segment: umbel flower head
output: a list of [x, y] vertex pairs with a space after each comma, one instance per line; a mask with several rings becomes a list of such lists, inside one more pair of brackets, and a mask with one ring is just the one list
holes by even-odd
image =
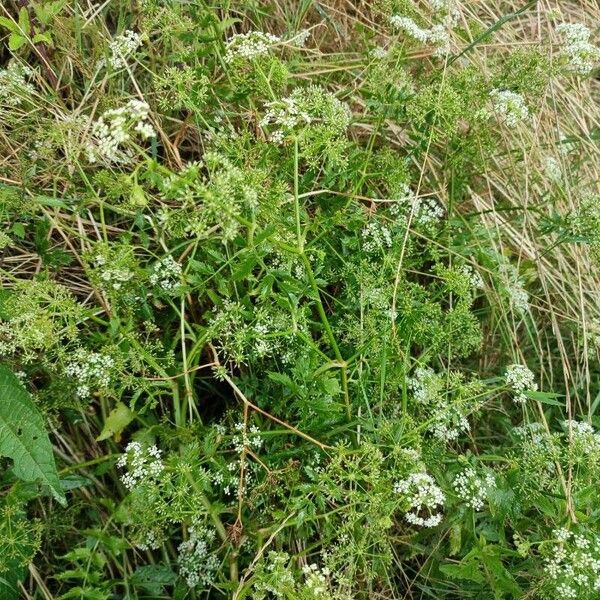
[[508, 127], [513, 128], [520, 122], [526, 121], [529, 117], [529, 110], [522, 95], [518, 93], [509, 90], [493, 89], [490, 93], [490, 97], [495, 111], [501, 119]]
[[587, 75], [593, 69], [595, 64], [600, 58], [600, 48], [594, 45], [590, 41], [591, 32], [589, 28], [580, 23], [561, 23], [556, 29], [563, 41], [562, 50], [563, 55], [567, 58], [570, 69], [580, 75]]
[[453, 483], [453, 487], [458, 497], [475, 510], [481, 510], [484, 506], [486, 500], [490, 492], [495, 486], [495, 480], [491, 473], [487, 473], [481, 477], [472, 467], [468, 467], [457, 475]]
[[117, 462], [117, 467], [128, 470], [121, 475], [121, 480], [128, 489], [132, 490], [142, 483], [153, 481], [162, 473], [164, 466], [161, 457], [161, 451], [154, 445], [147, 448], [143, 447], [141, 443], [135, 441], [129, 443], [126, 448], [124, 453]]
[[515, 394], [513, 398], [513, 401], [518, 404], [524, 404], [527, 400], [526, 391], [536, 391], [538, 387], [532, 372], [525, 366], [517, 364], [513, 364], [508, 367], [506, 371], [506, 382], [512, 389]]
[[89, 163], [101, 162], [110, 163], [117, 162], [126, 163], [131, 159], [132, 151], [126, 146], [136, 135], [144, 139], [148, 139], [157, 135], [149, 121], [149, 105], [145, 102], [134, 98], [122, 107], [106, 111], [99, 119], [92, 124], [91, 131], [92, 138], [87, 145], [87, 155]]
[[405, 513], [405, 518], [410, 524], [425, 527], [433, 527], [439, 524], [443, 516], [441, 512], [433, 512], [444, 506], [445, 496], [430, 475], [424, 472], [417, 472], [411, 474], [406, 478], [396, 483], [394, 487], [394, 492], [404, 496], [407, 505], [407, 509]]
[[258, 31], [247, 32], [249, 33], [236, 34], [226, 42], [226, 53], [224, 59], [226, 63], [232, 63], [237, 60], [244, 60], [248, 61], [257, 59], [268, 54], [272, 46], [280, 42], [281, 38], [275, 35]]

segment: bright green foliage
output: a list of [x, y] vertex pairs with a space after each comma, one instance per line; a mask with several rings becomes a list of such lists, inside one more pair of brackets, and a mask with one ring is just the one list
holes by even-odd
[[18, 378], [4, 365], [0, 365], [0, 446], [0, 454], [13, 460], [12, 471], [16, 477], [26, 482], [37, 483], [48, 487], [53, 496], [60, 502], [64, 504], [66, 500], [59, 481], [51, 446], [42, 416]]
[[590, 25], [598, 15], [592, 1], [566, 2], [563, 16], [539, 2], [482, 3], [477, 0], [261, 1], [8, 2], [0, 8], [0, 316], [0, 576], [29, 598], [112, 600], [264, 600], [594, 598], [600, 594], [600, 419], [600, 293], [598, 281], [600, 214], [596, 183], [597, 108], [593, 104], [594, 66], [598, 53]]

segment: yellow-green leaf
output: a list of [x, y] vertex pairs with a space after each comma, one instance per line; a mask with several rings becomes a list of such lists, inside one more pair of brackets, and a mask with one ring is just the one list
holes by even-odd
[[97, 441], [101, 441], [107, 439], [112, 436], [119, 437], [121, 433], [130, 422], [135, 418], [135, 414], [123, 403], [119, 402], [113, 410], [111, 411], [106, 420], [101, 434], [97, 437]]

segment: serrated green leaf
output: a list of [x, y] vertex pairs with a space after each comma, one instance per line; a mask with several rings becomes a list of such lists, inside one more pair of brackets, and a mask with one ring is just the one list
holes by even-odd
[[0, 17], [0, 26], [2, 26], [6, 28], [11, 32], [18, 32], [19, 30], [18, 25], [11, 20], [5, 17], [1, 16]]
[[44, 425], [44, 420], [28, 393], [19, 380], [6, 365], [0, 365], [0, 455], [13, 459], [13, 471], [16, 477], [27, 482], [37, 482], [48, 486], [53, 495], [64, 506], [66, 501], [57, 473], [51, 444]]
[[43, 43], [41, 42], [48, 44], [50, 47], [53, 44], [51, 35], [49, 33], [43, 32], [42, 33], [38, 33], [33, 37], [32, 41], [34, 44]]
[[22, 47], [26, 43], [27, 39], [21, 35], [16, 33], [12, 33], [9, 37], [8, 45], [10, 50], [15, 51]]
[[160, 564], [148, 565], [138, 567], [129, 580], [133, 585], [141, 587], [147, 590], [152, 594], [156, 596], [160, 595], [163, 591], [164, 587], [168, 585], [172, 585], [177, 581], [177, 576], [169, 566]]

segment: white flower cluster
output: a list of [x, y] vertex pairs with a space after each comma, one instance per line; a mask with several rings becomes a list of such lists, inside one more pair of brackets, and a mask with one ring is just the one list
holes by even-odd
[[264, 127], [273, 124], [279, 128], [270, 133], [269, 140], [279, 145], [284, 141], [286, 130], [290, 130], [301, 124], [310, 124], [312, 119], [310, 115], [298, 105], [298, 98], [293, 95], [280, 99], [282, 100], [267, 103], [268, 110], [260, 122], [260, 126]]
[[236, 452], [241, 453], [243, 452], [245, 448], [252, 448], [256, 450], [260, 450], [264, 442], [263, 438], [260, 436], [261, 430], [255, 425], [251, 425], [250, 427], [246, 428], [243, 422], [240, 422], [235, 425], [235, 430], [239, 432], [242, 435], [234, 435], [232, 439], [232, 443]]
[[594, 64], [600, 59], [600, 48], [594, 45], [590, 41], [591, 32], [588, 27], [579, 23], [563, 23], [557, 26], [556, 30], [562, 37], [564, 41], [562, 49], [563, 54], [568, 58], [570, 68], [579, 75], [586, 75], [594, 68]]
[[111, 289], [117, 290], [121, 288], [122, 284], [130, 280], [134, 275], [132, 271], [128, 269], [112, 268], [107, 268], [102, 271], [101, 277], [103, 281], [110, 285]]
[[123, 107], [106, 111], [99, 119], [92, 124], [91, 131], [92, 138], [87, 145], [87, 156], [90, 163], [101, 161], [108, 162], [129, 162], [131, 158], [131, 151], [122, 147], [126, 143], [131, 141], [134, 135], [139, 135], [143, 140], [153, 137], [157, 134], [149, 121], [149, 105], [145, 102], [133, 98]]
[[[394, 492], [405, 496], [408, 505], [408, 509], [405, 514], [405, 519], [411, 524], [424, 527], [432, 527], [436, 526], [440, 523], [443, 516], [441, 512], [432, 512], [444, 506], [445, 496], [432, 477], [424, 472], [417, 472], [398, 482], [394, 486]], [[428, 514], [426, 516], [421, 516], [422, 511]]]
[[498, 266], [498, 271], [503, 280], [504, 287], [511, 303], [518, 312], [525, 313], [529, 310], [529, 293], [524, 289], [524, 285], [516, 268], [508, 263], [503, 263]]
[[453, 484], [456, 495], [469, 506], [475, 510], [480, 510], [483, 508], [488, 495], [496, 486], [494, 477], [490, 473], [486, 473], [484, 477], [480, 477], [472, 467], [468, 467], [455, 477]]
[[418, 225], [427, 226], [439, 222], [444, 216], [444, 210], [440, 203], [433, 197], [419, 197], [405, 184], [402, 189], [402, 195], [390, 208], [390, 213], [395, 216], [412, 214], [412, 221]]
[[495, 111], [501, 118], [508, 127], [513, 128], [520, 122], [526, 121], [529, 117], [530, 113], [524, 98], [521, 94], [513, 92], [509, 90], [493, 89], [490, 93], [490, 97]]
[[560, 183], [562, 181], [563, 175], [560, 163], [556, 158], [552, 157], [546, 157], [544, 160], [543, 168], [545, 176], [551, 181], [556, 183]]
[[552, 596], [557, 599], [591, 597], [588, 592], [593, 591], [597, 597], [600, 596], [600, 536], [589, 537], [585, 535], [572, 532], [565, 528], [561, 528], [553, 531], [554, 542], [550, 548], [549, 555], [545, 558], [544, 570], [550, 581], [550, 589], [554, 592]]
[[506, 372], [506, 383], [510, 386], [514, 393], [513, 401], [518, 404], [524, 404], [527, 400], [526, 391], [536, 391], [538, 388], [534, 375], [530, 369], [523, 365], [518, 364], [508, 365]]
[[429, 429], [434, 437], [445, 442], [450, 442], [456, 440], [461, 434], [470, 430], [470, 425], [467, 417], [454, 407], [449, 407], [444, 410], [439, 412], [435, 417], [433, 422]]
[[573, 139], [569, 139], [570, 136], [565, 135], [563, 132], [559, 132], [559, 151], [563, 156], [567, 156], [577, 150], [577, 143]]
[[274, 124], [277, 128], [268, 135], [271, 142], [281, 144], [287, 136], [296, 128], [312, 124], [325, 127], [338, 136], [347, 129], [351, 120], [351, 112], [348, 105], [336, 98], [334, 94], [326, 91], [318, 86], [310, 86], [306, 88], [297, 88], [287, 97], [266, 104], [267, 111], [260, 122], [261, 127], [267, 127]]
[[422, 28], [416, 24], [414, 20], [408, 17], [397, 15], [390, 17], [390, 23], [396, 28], [402, 30], [411, 37], [422, 43], [430, 43], [435, 47], [434, 56], [443, 56], [449, 53], [450, 49], [450, 35], [446, 26], [438, 23], [429, 29]]
[[252, 461], [246, 461], [244, 465], [244, 476], [242, 482], [240, 478], [240, 474], [242, 467], [241, 458], [228, 463], [226, 467], [228, 472], [218, 471], [212, 475], [212, 482], [220, 488], [226, 496], [239, 497], [240, 493], [240, 483], [242, 483], [241, 495], [245, 496], [251, 491], [254, 485], [258, 468], [257, 463]]
[[306, 29], [296, 34], [290, 41], [293, 45], [299, 48], [304, 47], [307, 41], [311, 34], [310, 30]]
[[155, 263], [153, 270], [149, 278], [150, 285], [159, 287], [163, 292], [170, 293], [177, 292], [181, 285], [180, 281], [182, 273], [182, 267], [173, 257], [169, 255]]
[[141, 537], [137, 537], [135, 541], [135, 546], [141, 550], [145, 551], [150, 550], [154, 550], [159, 549], [164, 540], [164, 533], [159, 529], [151, 529], [144, 531]]
[[480, 273], [474, 269], [471, 265], [462, 265], [460, 270], [463, 274], [469, 278], [471, 285], [474, 289], [484, 289], [485, 285], [482, 277]]
[[387, 57], [389, 53], [389, 50], [381, 46], [376, 46], [376, 47], [372, 49], [371, 53], [370, 53], [372, 57], [376, 59], [381, 60]]
[[392, 244], [392, 237], [389, 228], [374, 220], [368, 222], [361, 232], [363, 250], [368, 253], [372, 253], [390, 248]]
[[451, 28], [456, 26], [458, 22], [460, 14], [456, 0], [429, 0], [430, 7], [438, 13], [436, 15], [439, 19], [440, 15], [443, 23], [448, 27]]
[[327, 567], [319, 568], [317, 564], [311, 562], [311, 564], [303, 566], [302, 571], [305, 578], [304, 585], [304, 589], [311, 595], [308, 597], [318, 600], [328, 600], [331, 596], [329, 580], [331, 573]]
[[566, 420], [563, 424], [567, 441], [570, 445], [570, 454], [572, 460], [578, 460], [586, 464], [593, 462], [597, 462], [600, 457], [600, 432], [597, 432], [588, 422], [580, 422], [573, 420]]
[[[131, 30], [126, 30], [123, 34], [116, 36], [109, 44], [110, 55], [108, 62], [112, 68], [117, 69], [124, 68], [127, 64], [127, 58], [130, 56], [141, 46], [143, 39], [141, 35]], [[104, 58], [99, 63], [99, 67], [105, 66]]]
[[443, 389], [443, 383], [441, 379], [431, 368], [418, 366], [415, 370], [412, 378], [408, 379], [408, 387], [411, 391], [415, 400], [420, 403], [424, 404], [437, 402], [440, 394]]
[[596, 433], [593, 427], [589, 423], [585, 422], [580, 422], [573, 420], [565, 420], [564, 425], [565, 429], [570, 430], [573, 438], [586, 438], [590, 435], [594, 435], [599, 436], [600, 434]]
[[132, 490], [141, 483], [155, 481], [160, 475], [164, 469], [164, 465], [161, 458], [161, 451], [154, 445], [148, 448], [144, 448], [141, 443], [133, 441], [129, 443], [125, 449], [125, 453], [121, 456], [117, 462], [117, 468], [127, 469], [127, 471], [121, 475], [121, 480], [128, 490]]
[[107, 354], [98, 353], [79, 349], [76, 353], [75, 359], [68, 363], [65, 369], [65, 374], [76, 379], [77, 383], [77, 396], [81, 398], [88, 398], [91, 392], [91, 388], [102, 389], [106, 389], [110, 386], [112, 378], [112, 370], [115, 364], [114, 359]]
[[546, 445], [549, 440], [549, 435], [540, 422], [532, 422], [518, 427], [514, 427], [513, 432], [517, 438], [523, 441], [531, 441], [534, 445], [539, 446]]
[[463, 433], [470, 430], [470, 423], [459, 407], [448, 403], [444, 397], [445, 383], [443, 378], [428, 367], [417, 367], [414, 372], [413, 377], [408, 380], [408, 387], [417, 403], [427, 406], [429, 426], [427, 430], [436, 438], [445, 442], [450, 442], [456, 440]]
[[178, 558], [179, 572], [189, 587], [194, 587], [200, 584], [205, 587], [211, 586], [220, 565], [219, 558], [209, 550], [216, 537], [214, 529], [201, 524], [195, 518], [193, 524], [188, 528], [189, 538], [178, 546]]
[[235, 34], [226, 44], [226, 53], [224, 59], [225, 63], [232, 63], [235, 59], [240, 58], [246, 60], [253, 60], [259, 57], [267, 55], [271, 47], [281, 41], [281, 37], [268, 33], [255, 31], [242, 34]]
[[28, 66], [20, 64], [12, 60], [5, 69], [0, 69], [0, 106], [11, 107], [18, 107], [26, 97], [34, 93], [34, 86], [25, 79], [32, 75], [32, 71]]

